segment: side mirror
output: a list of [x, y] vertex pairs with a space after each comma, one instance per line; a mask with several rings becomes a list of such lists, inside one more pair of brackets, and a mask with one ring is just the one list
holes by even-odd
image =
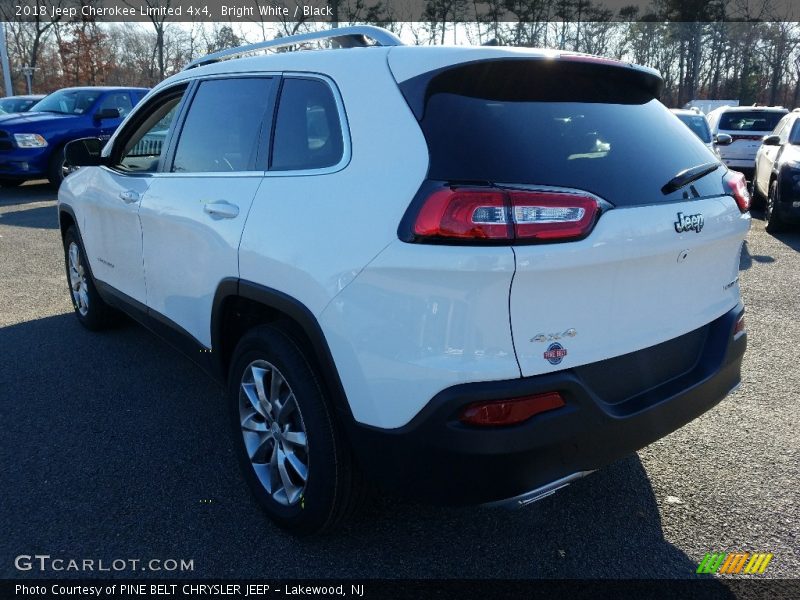
[[733, 140], [731, 136], [727, 134], [721, 133], [714, 136], [714, 144], [722, 146], [726, 146], [731, 144]]
[[780, 137], [777, 135], [767, 135], [762, 138], [762, 143], [767, 146], [776, 146], [780, 145]]
[[106, 119], [116, 119], [120, 117], [119, 109], [113, 108], [106, 108], [98, 111], [94, 114], [94, 120], [98, 121]]
[[71, 167], [100, 166], [103, 161], [101, 156], [101, 152], [104, 144], [99, 138], [84, 138], [68, 142], [64, 149], [65, 163]]

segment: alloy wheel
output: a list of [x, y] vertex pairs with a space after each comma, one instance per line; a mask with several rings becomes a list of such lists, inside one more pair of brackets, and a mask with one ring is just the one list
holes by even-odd
[[250, 462], [261, 484], [274, 500], [283, 506], [292, 506], [301, 501], [308, 479], [309, 463], [308, 444], [304, 422], [293, 391], [279, 369], [265, 360], [256, 360], [248, 365], [243, 374], [239, 394], [239, 413], [241, 429]]
[[78, 246], [75, 242], [71, 242], [68, 249], [68, 265], [70, 286], [73, 300], [77, 309], [82, 316], [87, 316], [89, 309], [88, 284], [85, 269], [82, 263], [80, 250]]

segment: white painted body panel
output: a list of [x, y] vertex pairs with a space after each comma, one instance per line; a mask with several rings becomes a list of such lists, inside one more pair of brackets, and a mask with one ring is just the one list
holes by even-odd
[[88, 260], [95, 278], [115, 288], [140, 302], [144, 303], [146, 296], [145, 277], [142, 262], [142, 237], [138, 212], [139, 202], [127, 203], [121, 199], [120, 193], [133, 191], [143, 197], [149, 185], [149, 178], [122, 176], [106, 168], [79, 169], [63, 182], [59, 195], [61, 200], [67, 202], [75, 211]]
[[[682, 335], [708, 323], [735, 307], [740, 299], [738, 279], [740, 248], [750, 224], [750, 213], [742, 214], [731, 197], [723, 197], [695, 201], [614, 209], [603, 214], [589, 238], [571, 243], [515, 247], [516, 267], [510, 305], [514, 341], [523, 377], [562, 370], [640, 350]], [[538, 342], [531, 339], [540, 334], [562, 333], [573, 328], [578, 334], [558, 340], [568, 353], [559, 364], [553, 365], [543, 357], [550, 342]], [[688, 215], [702, 214], [706, 223], [699, 233], [692, 231], [677, 234], [674, 225], [678, 212]]]
[[[347, 61], [329, 67], [326, 73], [334, 79], [345, 101], [347, 118], [353, 150], [349, 163], [339, 172], [300, 176], [296, 173], [274, 174], [265, 177], [253, 204], [242, 239], [240, 253], [240, 277], [283, 292], [299, 300], [316, 316], [382, 250], [397, 238], [397, 227], [404, 213], [425, 177], [428, 166], [427, 146], [418, 125], [392, 78], [385, 61], [385, 53], [379, 52], [362, 59], [358, 71]], [[365, 90], [365, 79], [373, 83]]]
[[[238, 247], [247, 214], [256, 191], [263, 180], [262, 173], [250, 173], [246, 176], [233, 177], [226, 173], [208, 174], [193, 175], [166, 174], [153, 176], [151, 185], [141, 204], [140, 212], [145, 276], [147, 281], [147, 306], [177, 324], [206, 347], [211, 348], [211, 313], [214, 295], [221, 279], [238, 276]], [[239, 214], [234, 218], [217, 218], [204, 211], [205, 204], [224, 201], [239, 207]]]
[[355, 420], [382, 428], [395, 428], [407, 424], [440, 390], [461, 383], [518, 378], [520, 374], [514, 353], [507, 308], [509, 290], [514, 271], [514, 256], [509, 246], [488, 248], [433, 246], [395, 241], [364, 269], [353, 283], [336, 296], [321, 316], [320, 321], [338, 368]]

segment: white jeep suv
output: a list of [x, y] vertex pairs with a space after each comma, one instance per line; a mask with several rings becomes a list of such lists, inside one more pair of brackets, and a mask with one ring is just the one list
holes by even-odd
[[[407, 47], [384, 29], [354, 27], [293, 37], [207, 56], [154, 88], [104, 146], [96, 139], [77, 140], [66, 149], [67, 162], [80, 167], [59, 189], [59, 211], [69, 284], [77, 318], [90, 329], [102, 328], [122, 310], [182, 349], [224, 384], [245, 477], [268, 514], [292, 532], [316, 532], [334, 525], [353, 507], [365, 480], [431, 502], [527, 504], [675, 430], [715, 405], [738, 384], [746, 340], [738, 282], [739, 251], [750, 224], [746, 185], [657, 100], [663, 83], [657, 72], [622, 62], [565, 52], [489, 47]], [[338, 48], [225, 59], [255, 50], [314, 41], [332, 40]]]

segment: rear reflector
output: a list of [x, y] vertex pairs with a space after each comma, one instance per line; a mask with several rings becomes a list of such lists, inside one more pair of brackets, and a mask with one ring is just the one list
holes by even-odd
[[745, 176], [741, 172], [735, 171], [728, 171], [724, 178], [725, 183], [730, 193], [734, 198], [741, 212], [744, 213], [749, 210], [751, 201]]
[[598, 201], [592, 196], [575, 193], [540, 191], [506, 191], [493, 188], [481, 189], [460, 189], [446, 188], [437, 190], [426, 199], [414, 222], [413, 231], [416, 239], [494, 240], [542, 242], [575, 240], [585, 237], [592, 229], [600, 212]]
[[546, 393], [512, 399], [471, 404], [464, 409], [460, 416], [460, 421], [468, 425], [485, 426], [505, 426], [517, 424], [527, 420], [535, 415], [562, 407], [566, 404], [559, 392]]

